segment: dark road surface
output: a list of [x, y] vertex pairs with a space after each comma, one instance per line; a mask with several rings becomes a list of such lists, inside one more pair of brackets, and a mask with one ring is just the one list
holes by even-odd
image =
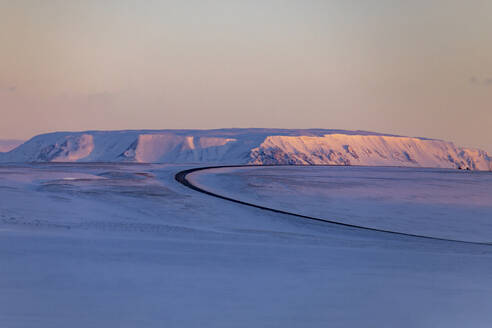
[[450, 239], [421, 235], [393, 231], [367, 227], [325, 219], [293, 213], [250, 203], [217, 194], [199, 187], [191, 183], [186, 177], [190, 174], [199, 171], [203, 171], [212, 169], [227, 168], [254, 167], [262, 167], [266, 165], [226, 165], [222, 166], [215, 166], [194, 168], [181, 171], [175, 175], [175, 180], [187, 187], [196, 191], [215, 197], [243, 205], [252, 207], [271, 212], [292, 216], [299, 218], [347, 227], [349, 228], [360, 229], [377, 232], [397, 235], [418, 238], [422, 238], [432, 240], [460, 243], [492, 246], [492, 243], [486, 242], [476, 242]]

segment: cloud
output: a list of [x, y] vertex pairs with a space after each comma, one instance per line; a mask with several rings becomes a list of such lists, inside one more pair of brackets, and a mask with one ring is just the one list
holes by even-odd
[[13, 86], [1, 87], [0, 85], [0, 92], [15, 92], [17, 90], [17, 86]]
[[474, 76], [469, 79], [470, 84], [477, 86], [492, 86], [492, 77], [480, 78], [478, 78]]

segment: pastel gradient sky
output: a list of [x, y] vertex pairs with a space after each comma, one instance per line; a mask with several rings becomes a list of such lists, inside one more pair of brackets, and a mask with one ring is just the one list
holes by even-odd
[[61, 130], [256, 127], [359, 129], [450, 140], [465, 146], [480, 147], [492, 153], [492, 1], [488, 0], [371, 0], [260, 0], [189, 1], [67, 0], [0, 0], [0, 138], [28, 138], [39, 133]]

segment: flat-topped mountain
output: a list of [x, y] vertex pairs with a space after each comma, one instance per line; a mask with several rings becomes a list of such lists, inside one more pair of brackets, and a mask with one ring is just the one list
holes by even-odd
[[308, 165], [323, 164], [348, 165], [380, 165], [424, 167], [455, 168], [477, 170], [492, 170], [492, 159], [485, 151], [459, 147], [450, 142], [440, 140], [390, 135], [364, 131], [356, 131], [313, 129], [300, 130], [288, 129], [219, 129], [217, 130], [135, 130], [113, 131], [55, 132], [36, 136], [9, 152], [0, 154], [0, 162], [119, 162], [164, 163], [233, 164], [304, 164]]

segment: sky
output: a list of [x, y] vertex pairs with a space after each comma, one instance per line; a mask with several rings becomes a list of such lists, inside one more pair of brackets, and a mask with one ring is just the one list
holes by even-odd
[[450, 140], [460, 145], [492, 150], [492, 0], [400, 0], [267, 0], [151, 1], [108, 0], [102, 1], [0, 0], [0, 138], [26, 139], [44, 132], [85, 130], [256, 127], [289, 128], [330, 128], [373, 131]]

